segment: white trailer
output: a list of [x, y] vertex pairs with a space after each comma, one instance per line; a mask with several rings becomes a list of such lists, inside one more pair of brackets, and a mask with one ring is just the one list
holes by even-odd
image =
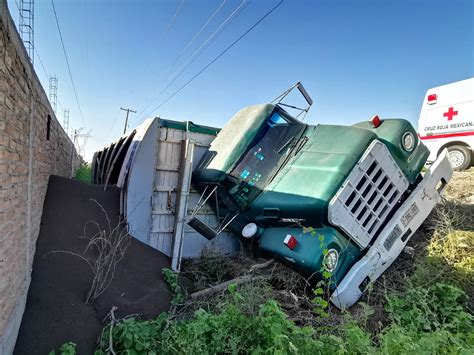
[[[218, 128], [197, 125], [190, 122], [181, 122], [156, 118], [147, 120], [137, 128], [95, 153], [92, 164], [92, 179], [94, 184], [103, 184], [105, 188], [111, 185], [117, 185], [121, 190], [121, 211], [129, 226], [130, 234], [139, 240], [160, 251], [171, 258], [173, 270], [179, 270], [181, 259], [197, 257], [206, 249], [217, 250], [221, 253], [232, 253], [238, 251], [240, 246], [238, 238], [226, 230], [222, 232], [219, 238], [209, 241], [186, 223], [198, 203], [200, 195], [191, 184], [191, 176], [195, 165], [209, 148], [210, 144], [219, 132]], [[217, 228], [220, 222], [209, 206], [205, 205], [196, 212], [201, 219]]]

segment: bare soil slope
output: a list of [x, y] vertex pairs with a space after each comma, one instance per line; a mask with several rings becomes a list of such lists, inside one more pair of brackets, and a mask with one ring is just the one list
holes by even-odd
[[64, 253], [50, 253], [54, 251], [65, 251], [82, 254], [88, 241], [82, 238], [84, 225], [87, 221], [92, 220], [105, 227], [106, 219], [98, 206], [90, 199], [98, 200], [114, 224], [119, 221], [119, 189], [111, 186], [105, 192], [102, 186], [87, 185], [73, 180], [52, 176], [49, 182], [42, 218], [40, 234], [37, 242], [32, 275], [32, 279], [28, 294], [26, 310], [22, 322], [14, 354], [44, 354], [66, 342], [71, 341], [77, 344], [78, 354], [92, 354], [105, 317], [113, 306], [117, 306], [116, 318], [131, 314], [138, 314], [145, 318], [153, 317], [169, 308], [170, 292], [162, 277], [162, 268], [169, 267], [169, 258], [159, 252], [132, 238], [123, 260], [119, 263], [113, 280], [110, 286], [93, 305], [86, 305], [85, 300], [92, 281], [92, 272], [88, 265], [77, 256]]

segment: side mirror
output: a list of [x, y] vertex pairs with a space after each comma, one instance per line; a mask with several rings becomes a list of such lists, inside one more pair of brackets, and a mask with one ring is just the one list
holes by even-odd
[[309, 106], [312, 106], [313, 102], [312, 98], [309, 95], [305, 89], [301, 82], [299, 82], [296, 84], [298, 89], [302, 95], [305, 99]]
[[[306, 115], [313, 103], [312, 99], [304, 87], [301, 82], [298, 82], [295, 84], [287, 90], [272, 101], [272, 103], [274, 102], [278, 102], [275, 104], [282, 106], [288, 107], [300, 111], [300, 113], [294, 118], [298, 118], [303, 112]], [[287, 104], [282, 102], [289, 93], [295, 88], [299, 89], [298, 90], [304, 98], [308, 105], [306, 108], [297, 107], [292, 105]]]

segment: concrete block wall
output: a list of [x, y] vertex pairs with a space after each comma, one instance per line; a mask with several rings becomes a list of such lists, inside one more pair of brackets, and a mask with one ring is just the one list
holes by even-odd
[[73, 144], [56, 119], [43, 88], [31, 64], [7, 7], [6, 0], [0, 0], [0, 354], [10, 354], [13, 350], [26, 301], [36, 241], [39, 231], [43, 204], [49, 176], [53, 174], [69, 177], [80, 162]]

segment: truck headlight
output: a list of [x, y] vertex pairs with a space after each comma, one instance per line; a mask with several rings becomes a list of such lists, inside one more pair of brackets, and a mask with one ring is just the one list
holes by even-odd
[[333, 249], [330, 249], [326, 255], [324, 256], [323, 263], [324, 268], [329, 272], [333, 272], [336, 268], [337, 267], [339, 254], [338, 254], [337, 250]]
[[258, 226], [254, 223], [248, 223], [247, 226], [246, 224], [242, 230], [242, 236], [245, 238], [251, 238], [256, 235], [256, 234], [258, 230]]
[[410, 132], [405, 132], [402, 138], [402, 145], [405, 150], [409, 152], [411, 152], [413, 149], [415, 145], [415, 136]]

